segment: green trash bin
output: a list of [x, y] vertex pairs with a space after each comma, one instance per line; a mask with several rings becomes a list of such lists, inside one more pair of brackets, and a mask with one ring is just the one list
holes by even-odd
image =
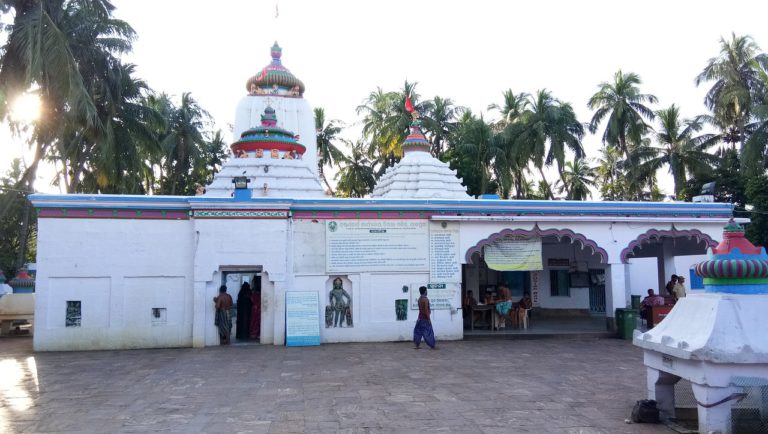
[[632, 309], [637, 310], [641, 309], [640, 308], [641, 302], [641, 296], [639, 295], [631, 295], [631, 305]]
[[623, 329], [622, 325], [624, 321], [624, 314], [626, 309], [622, 308], [617, 308], [615, 311], [615, 324], [618, 338], [623, 338]]
[[633, 309], [625, 309], [623, 315], [622, 334], [622, 338], [626, 340], [632, 340], [634, 331], [636, 327], [637, 319], [639, 316], [639, 310]]

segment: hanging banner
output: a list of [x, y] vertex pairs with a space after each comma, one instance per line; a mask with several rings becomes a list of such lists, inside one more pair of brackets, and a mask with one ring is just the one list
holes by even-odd
[[484, 247], [484, 258], [488, 268], [499, 271], [520, 271], [543, 270], [542, 251], [542, 245], [541, 238], [525, 239], [518, 239], [504, 238], [495, 241], [490, 245]]
[[326, 225], [326, 272], [331, 273], [380, 272], [424, 272], [429, 270], [429, 244], [428, 221], [424, 220], [329, 220]]
[[460, 259], [459, 244], [459, 228], [458, 223], [438, 222], [432, 222], [429, 227], [430, 277], [431, 282], [462, 283], [462, 271]]

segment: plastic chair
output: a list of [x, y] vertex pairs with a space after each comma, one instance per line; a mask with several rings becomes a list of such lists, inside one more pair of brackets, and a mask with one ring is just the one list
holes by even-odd
[[521, 319], [521, 325], [523, 329], [527, 329], [529, 325], [529, 313], [530, 309], [523, 309], [523, 312], [520, 319]]

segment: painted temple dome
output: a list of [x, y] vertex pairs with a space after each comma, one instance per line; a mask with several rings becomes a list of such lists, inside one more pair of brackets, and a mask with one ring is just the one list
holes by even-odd
[[394, 198], [428, 198], [469, 199], [466, 188], [462, 185], [461, 179], [456, 176], [456, 171], [451, 169], [447, 163], [441, 161], [430, 154], [430, 145], [423, 134], [419, 120], [415, 117], [409, 128], [409, 134], [402, 145], [404, 156], [401, 161], [394, 166], [389, 168], [379, 180], [372, 193], [371, 197]]
[[277, 119], [275, 110], [271, 107], [267, 106], [261, 118], [261, 126], [251, 128], [242, 133], [240, 139], [230, 146], [235, 156], [241, 151], [249, 152], [254, 151], [258, 153], [269, 152], [276, 150], [283, 153], [294, 151], [299, 159], [305, 152], [307, 148], [298, 142], [298, 138], [294, 133], [277, 126]]
[[255, 75], [248, 79], [246, 86], [246, 90], [252, 95], [265, 94], [300, 97], [304, 94], [305, 88], [303, 82], [294, 76], [287, 68], [283, 66], [281, 60], [282, 50], [276, 41], [271, 48], [272, 62], [263, 68]]
[[[275, 109], [267, 105], [260, 117], [261, 126], [249, 128], [240, 134], [240, 138], [230, 146], [235, 156], [224, 162], [220, 171], [214, 175], [212, 183], [205, 188], [204, 198], [225, 198], [234, 196], [234, 178], [247, 177], [252, 198], [269, 197], [281, 198], [324, 197], [325, 192], [312, 168], [314, 161], [302, 158], [307, 148], [298, 142], [298, 137], [292, 132], [277, 126], [278, 118]], [[303, 101], [297, 98], [289, 101]]]
[[707, 260], [696, 265], [695, 270], [698, 275], [704, 278], [705, 292], [718, 292], [748, 294], [755, 294], [768, 293], [768, 256], [764, 247], [756, 247], [745, 238], [743, 228], [732, 220], [724, 229], [722, 242], [712, 249]]

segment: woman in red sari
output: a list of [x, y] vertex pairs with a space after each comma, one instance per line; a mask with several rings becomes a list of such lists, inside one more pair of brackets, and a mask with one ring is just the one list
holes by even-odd
[[261, 306], [261, 295], [260, 290], [257, 286], [251, 294], [252, 308], [250, 319], [250, 339], [259, 339], [260, 337]]

